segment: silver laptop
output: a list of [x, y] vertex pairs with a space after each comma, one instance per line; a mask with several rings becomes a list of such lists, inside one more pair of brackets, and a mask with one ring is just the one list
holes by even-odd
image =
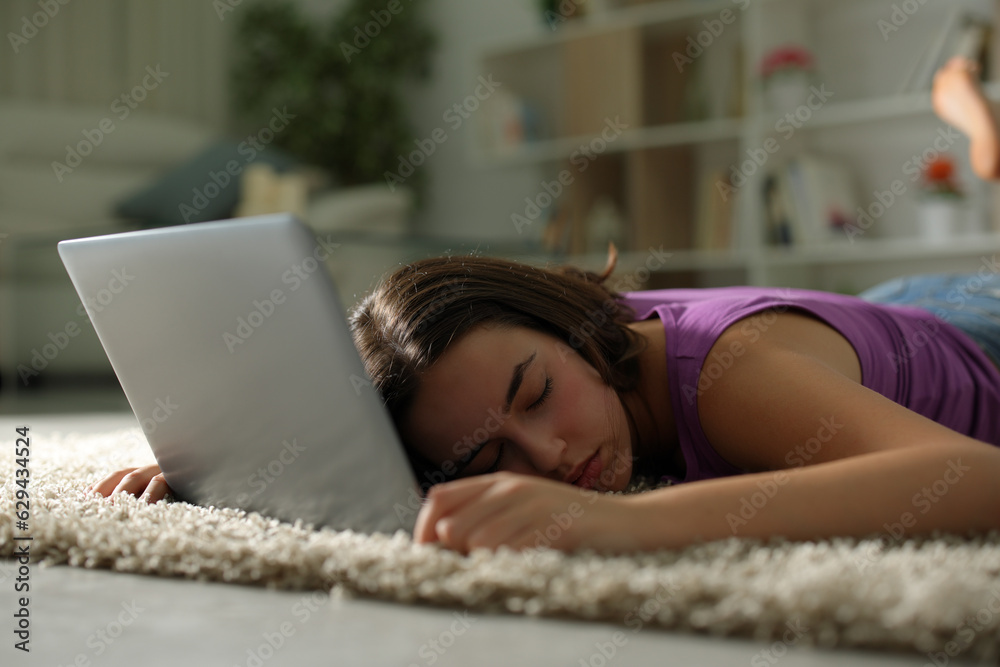
[[179, 499], [202, 505], [239, 508], [287, 521], [368, 532], [412, 531], [420, 501], [419, 488], [389, 416], [365, 372], [324, 260], [339, 251], [290, 215], [279, 214], [62, 241], [57, 248], [168, 484]]

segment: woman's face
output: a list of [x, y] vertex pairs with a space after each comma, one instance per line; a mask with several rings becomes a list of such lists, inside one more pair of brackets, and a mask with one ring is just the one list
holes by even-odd
[[450, 479], [502, 470], [540, 476], [597, 490], [624, 490], [632, 473], [631, 437], [624, 409], [615, 391], [604, 383], [598, 372], [573, 349], [552, 336], [528, 328], [485, 325], [473, 328], [457, 341], [421, 376], [420, 387], [402, 426], [404, 439]]

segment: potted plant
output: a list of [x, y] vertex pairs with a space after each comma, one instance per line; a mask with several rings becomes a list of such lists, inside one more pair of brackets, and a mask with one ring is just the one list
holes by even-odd
[[538, 4], [544, 20], [546, 24], [551, 30], [555, 30], [559, 25], [569, 19], [576, 18], [586, 15], [588, 8], [586, 4], [581, 4], [582, 0], [538, 0]]
[[[423, 17], [424, 0], [409, 0], [395, 15], [387, 11], [384, 0], [350, 0], [327, 20], [305, 14], [297, 4], [287, 1], [260, 2], [241, 8], [234, 41], [239, 47], [232, 71], [233, 114], [249, 131], [256, 131], [273, 108], [286, 109], [297, 117], [283, 131], [274, 134], [273, 144], [308, 164], [325, 168], [341, 187], [385, 182], [384, 172], [397, 170], [399, 156], [412, 153], [415, 133], [407, 114], [406, 85], [429, 74], [430, 57], [435, 40]], [[417, 170], [406, 182], [420, 195], [426, 170]]]
[[948, 154], [943, 154], [927, 162], [922, 171], [920, 185], [920, 196], [918, 214], [921, 235], [925, 240], [938, 241], [945, 240], [961, 230], [965, 210], [964, 206], [965, 196], [955, 179], [956, 171], [954, 159]]
[[815, 73], [815, 61], [810, 51], [798, 45], [786, 45], [768, 51], [762, 60], [759, 73], [767, 105], [770, 110], [781, 113], [795, 109], [806, 101]]

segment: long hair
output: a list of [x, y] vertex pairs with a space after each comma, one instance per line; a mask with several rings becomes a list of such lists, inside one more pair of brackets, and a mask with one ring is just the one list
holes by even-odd
[[[613, 251], [607, 268], [601, 275], [571, 267], [546, 269], [507, 260], [478, 256], [453, 256], [424, 259], [405, 265], [388, 275], [354, 309], [350, 318], [354, 341], [368, 373], [399, 431], [420, 384], [421, 375], [455, 342], [476, 326], [488, 324], [505, 327], [521, 326], [552, 335], [582, 356], [619, 395], [636, 387], [639, 373], [637, 357], [643, 348], [643, 339], [625, 325], [635, 320], [635, 312], [619, 300], [619, 295], [602, 285], [615, 265]], [[430, 465], [403, 440], [416, 470]]]

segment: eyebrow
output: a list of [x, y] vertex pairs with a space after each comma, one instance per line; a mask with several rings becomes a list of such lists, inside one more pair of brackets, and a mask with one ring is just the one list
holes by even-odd
[[[505, 402], [502, 411], [505, 414], [509, 413], [514, 399], [523, 381], [525, 372], [533, 362], [538, 351], [532, 353], [529, 357], [515, 366], [513, 372], [511, 380], [505, 398]], [[456, 463], [456, 470], [452, 477], [457, 478], [472, 462], [489, 441], [482, 443], [470, 453], [468, 460]]]
[[515, 366], [509, 387], [507, 392], [503, 409], [504, 414], [509, 413], [514, 399], [523, 381], [525, 371], [535, 359], [537, 353], [533, 352], [528, 358]]

